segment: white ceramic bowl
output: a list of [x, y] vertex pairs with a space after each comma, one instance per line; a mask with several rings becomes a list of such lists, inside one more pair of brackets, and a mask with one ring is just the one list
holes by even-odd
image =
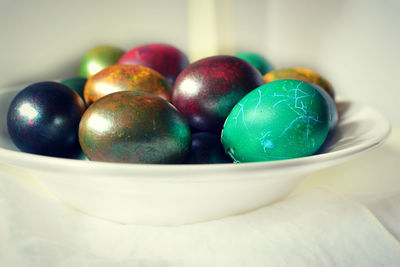
[[309, 157], [271, 162], [236, 164], [177, 165], [127, 164], [92, 162], [81, 160], [55, 158], [19, 152], [10, 139], [7, 131], [6, 116], [9, 104], [18, 91], [24, 87], [0, 89], [0, 162], [5, 166], [15, 168], [14, 177], [19, 181], [46, 195], [54, 198], [71, 207], [93, 216], [125, 224], [178, 225], [215, 219], [252, 210], [276, 201], [288, 195], [302, 180], [307, 173], [336, 164], [379, 145], [388, 137], [391, 128], [388, 120], [372, 108], [349, 102], [342, 101], [338, 103], [340, 118], [337, 130], [327, 141], [320, 153]]

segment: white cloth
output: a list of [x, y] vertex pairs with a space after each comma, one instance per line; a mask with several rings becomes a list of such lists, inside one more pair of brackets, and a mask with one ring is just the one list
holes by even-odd
[[197, 224], [175, 227], [120, 225], [88, 216], [37, 193], [19, 182], [6, 172], [0, 172], [0, 266], [14, 267], [100, 266], [190, 266], [364, 266], [400, 266], [400, 228], [399, 224], [400, 216], [400, 167], [395, 164], [400, 154], [400, 131], [395, 131], [387, 143], [375, 151], [369, 152], [347, 163], [315, 173], [291, 196], [280, 202], [243, 215]]

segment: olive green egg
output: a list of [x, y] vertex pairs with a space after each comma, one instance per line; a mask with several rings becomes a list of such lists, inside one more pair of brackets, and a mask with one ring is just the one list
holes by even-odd
[[124, 53], [125, 51], [117, 47], [108, 45], [101, 45], [93, 48], [87, 51], [83, 56], [80, 61], [78, 68], [78, 76], [82, 78], [86, 78], [86, 79], [107, 67], [116, 64], [119, 59]]
[[330, 117], [328, 104], [325, 99], [316, 88], [306, 82], [295, 80], [278, 80], [261, 86], [253, 90], [240, 100], [233, 108], [225, 121], [221, 136], [221, 141], [225, 150], [235, 162], [252, 162], [282, 160], [309, 156], [315, 153], [322, 145], [327, 137], [330, 126]]
[[148, 93], [133, 91], [121, 91], [107, 95], [90, 105], [82, 117], [79, 127], [79, 140], [82, 150], [89, 160], [109, 162], [134, 163], [145, 163], [162, 164], [181, 163], [185, 160], [191, 145], [191, 135], [189, 126], [177, 109], [161, 97]]

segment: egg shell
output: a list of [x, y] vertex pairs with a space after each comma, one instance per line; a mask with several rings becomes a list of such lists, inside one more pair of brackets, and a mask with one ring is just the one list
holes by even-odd
[[73, 90], [80, 95], [83, 100], [84, 98], [83, 93], [85, 84], [86, 84], [87, 79], [86, 78], [76, 77], [72, 77], [61, 81], [61, 83], [67, 86]]
[[285, 79], [294, 79], [312, 83], [317, 85], [324, 89], [334, 100], [335, 96], [335, 93], [333, 88], [329, 81], [319, 74], [313, 70], [307, 68], [301, 67], [295, 67], [291, 68], [288, 68], [273, 70], [267, 73], [263, 77], [265, 83], [267, 83], [278, 80]]
[[132, 65], [113, 65], [108, 67], [96, 74], [90, 77], [86, 83], [84, 90], [84, 98], [87, 104], [89, 105], [106, 95], [120, 91], [138, 91], [150, 93], [157, 95], [169, 101], [171, 97], [172, 87], [170, 83], [160, 74], [154, 70], [144, 66]]
[[187, 164], [207, 164], [228, 163], [232, 163], [232, 159], [226, 154], [224, 150], [220, 140], [220, 136], [214, 133], [204, 132], [199, 132], [195, 133], [192, 133], [192, 142], [190, 152], [186, 161]]
[[236, 104], [227, 118], [221, 136], [221, 140], [225, 150], [236, 162], [251, 162], [290, 159], [312, 155], [319, 149], [326, 139], [329, 129], [330, 121], [328, 105], [325, 99], [316, 88], [306, 82], [295, 80], [278, 80], [261, 86], [248, 94]]
[[66, 86], [56, 82], [40, 82], [32, 84], [25, 88], [17, 94], [10, 104], [7, 116], [7, 121], [8, 131], [13, 142], [21, 151], [31, 153], [43, 155], [72, 158], [78, 156], [80, 152], [80, 148], [78, 140], [78, 128], [80, 119], [86, 108], [84, 102], [78, 94]]
[[235, 54], [235, 56], [244, 60], [252, 65], [263, 75], [270, 71], [274, 69], [274, 68], [270, 62], [260, 54], [252, 52], [240, 52]]
[[79, 129], [79, 140], [83, 151], [88, 159], [98, 161], [132, 163], [182, 163], [190, 150], [191, 136], [189, 126], [181, 114], [168, 101], [149, 93], [130, 91], [123, 91], [108, 95], [93, 103], [87, 110], [82, 117]]
[[175, 80], [178, 75], [189, 63], [187, 56], [181, 51], [173, 46], [167, 44], [157, 43], [153, 43], [140, 46], [133, 48], [127, 52], [119, 58], [118, 64], [139, 65], [146, 66], [155, 70], [161, 74], [172, 84], [173, 84]]
[[224, 121], [235, 104], [246, 94], [264, 83], [262, 76], [254, 67], [247, 62], [234, 56], [215, 56], [202, 59], [191, 64], [180, 73], [175, 82], [172, 97], [172, 102], [185, 117], [193, 128], [203, 131], [215, 132], [220, 134]]
[[329, 132], [332, 132], [336, 130], [339, 120], [339, 115], [337, 109], [336, 104], [334, 100], [324, 89], [317, 85], [309, 82], [308, 84], [314, 87], [324, 98], [328, 106], [329, 116], [329, 122], [330, 120], [329, 128]]
[[88, 78], [93, 75], [105, 68], [112, 65], [116, 64], [121, 56], [126, 52], [120, 48], [114, 46], [108, 45], [101, 45], [93, 48], [87, 51], [83, 56], [80, 61], [78, 68], [78, 76], [84, 78]]

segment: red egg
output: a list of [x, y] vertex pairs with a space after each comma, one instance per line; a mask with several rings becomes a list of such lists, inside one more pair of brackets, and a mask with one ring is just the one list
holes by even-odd
[[189, 63], [188, 59], [185, 54], [176, 48], [170, 45], [164, 44], [148, 44], [133, 48], [127, 52], [119, 59], [118, 64], [135, 65], [141, 65], [146, 66], [157, 71], [162, 74], [172, 85], [178, 75]]
[[193, 63], [183, 70], [177, 78], [173, 89], [172, 98], [172, 102], [181, 112], [186, 118], [191, 126], [202, 131], [207, 131], [220, 132], [224, 121], [235, 104], [250, 91], [260, 86], [264, 83], [262, 76], [258, 70], [244, 60], [231, 56], [216, 56], [205, 58]]

